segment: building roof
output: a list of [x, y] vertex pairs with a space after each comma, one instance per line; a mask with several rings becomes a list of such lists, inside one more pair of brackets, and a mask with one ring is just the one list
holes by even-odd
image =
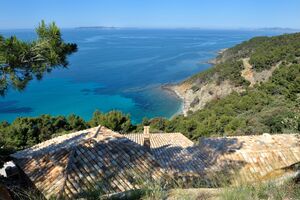
[[[129, 134], [123, 135], [112, 131], [104, 127], [97, 127], [61, 136], [47, 141], [28, 149], [13, 154], [15, 161], [42, 193], [48, 198], [52, 195], [59, 195], [66, 198], [74, 198], [93, 188], [100, 188], [106, 194], [121, 192], [141, 187], [135, 180], [140, 179], [144, 180], [150, 177], [154, 179], [160, 179], [166, 174], [170, 174], [176, 177], [196, 177], [206, 181], [211, 181], [214, 175], [218, 177], [222, 174], [233, 183], [240, 181], [248, 182], [276, 178], [293, 173], [292, 166], [300, 162], [300, 139], [299, 134], [289, 134], [271, 135], [267, 134], [250, 136], [203, 138], [196, 145], [180, 133]], [[148, 137], [149, 139], [150, 149], [143, 146]]]
[[[151, 148], [154, 149], [165, 147], [179, 147], [183, 148], [190, 147], [194, 145], [194, 143], [182, 134], [180, 133], [151, 133], [150, 136], [150, 140]], [[143, 145], [144, 143], [144, 135], [141, 133], [133, 133], [129, 134], [124, 134], [124, 138], [125, 137], [131, 140], [140, 145]]]
[[105, 194], [111, 194], [139, 188], [138, 178], [142, 180], [148, 178], [159, 179], [163, 176], [163, 172], [159, 165], [152, 156], [145, 148], [110, 130], [104, 127], [99, 127], [58, 137], [12, 155], [15, 159], [15, 161], [40, 191], [48, 198], [52, 196], [72, 199], [77, 198], [89, 191], [99, 189]]
[[[177, 173], [186, 173], [200, 171], [194, 168], [198, 168], [197, 160], [193, 158], [193, 160], [189, 155], [189, 151], [195, 144], [181, 133], [150, 133], [150, 145], [151, 153], [165, 170], [172, 174]], [[142, 145], [144, 144], [144, 139], [143, 134], [139, 133], [134, 134], [125, 134], [124, 136], [136, 143]], [[195, 165], [191, 163], [196, 162]]]
[[235, 178], [234, 181], [239, 182], [246, 182], [263, 181], [294, 174], [293, 165], [300, 163], [300, 134], [278, 134], [274, 135], [266, 134], [261, 135], [242, 136], [234, 137], [203, 138], [199, 144], [200, 152], [208, 152], [214, 155], [215, 159], [213, 162], [213, 166], [209, 169], [219, 170], [227, 168], [227, 172]]
[[[217, 174], [223, 173], [234, 182], [239, 181], [243, 181], [248, 182], [260, 180], [267, 180], [271, 178], [279, 177], [284, 174], [288, 174], [289, 168], [295, 164], [300, 162], [300, 141], [299, 134], [285, 134], [271, 135], [267, 134], [247, 136], [229, 137], [204, 138], [196, 145], [186, 137], [179, 133], [150, 134], [151, 153], [165, 170], [174, 175], [184, 176], [186, 175], [201, 176], [204, 180], [206, 176], [210, 178], [212, 174]], [[130, 134], [124, 136], [139, 144], [143, 144], [143, 134]]]

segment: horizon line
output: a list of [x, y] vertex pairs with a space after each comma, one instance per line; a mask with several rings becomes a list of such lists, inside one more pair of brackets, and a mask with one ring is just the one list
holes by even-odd
[[[64, 27], [60, 27], [60, 29], [193, 29], [212, 30], [265, 30], [287, 30], [296, 31], [300, 30], [300, 28], [280, 27], [232, 27], [184, 27], [161, 27], [157, 26], [157, 27], [153, 26], [149, 27], [133, 26], [100, 26], [95, 25], [97, 26], [80, 26]], [[0, 26], [0, 30], [33, 30], [37, 27], [27, 27], [19, 28], [21, 27], [9, 28], [1, 28]]]

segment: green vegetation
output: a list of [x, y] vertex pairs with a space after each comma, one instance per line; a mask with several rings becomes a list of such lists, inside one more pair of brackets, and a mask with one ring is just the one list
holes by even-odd
[[26, 87], [27, 83], [35, 77], [39, 80], [43, 77], [44, 73], [49, 72], [54, 68], [59, 66], [66, 67], [68, 64], [66, 57], [77, 50], [77, 45], [63, 42], [59, 28], [53, 23], [46, 25], [44, 21], [42, 21], [36, 30], [38, 37], [36, 41], [26, 42], [21, 41], [15, 35], [9, 38], [5, 38], [0, 35], [0, 95], [4, 96], [10, 87], [18, 90], [22, 90]]
[[90, 121], [85, 121], [80, 117], [73, 114], [66, 117], [62, 116], [58, 116], [42, 115], [38, 117], [24, 117], [18, 118], [11, 123], [6, 122], [4, 121], [0, 123], [0, 155], [6, 155], [18, 150], [24, 149], [44, 141], [50, 139], [59, 135], [68, 133], [72, 131], [84, 130], [90, 127], [98, 126], [100, 124], [106, 127], [119, 132], [124, 133], [132, 131], [136, 128], [132, 124], [129, 115], [125, 115], [118, 111], [112, 111], [104, 114], [98, 111], [95, 111]]
[[[240, 73], [243, 68], [243, 64], [242, 61], [228, 60], [215, 66], [214, 67], [193, 76], [189, 79], [185, 81], [191, 83], [196, 83], [200, 85], [200, 84], [212, 81], [216, 81], [218, 83], [216, 84], [221, 84], [223, 81], [228, 80], [236, 86], [248, 86], [250, 83], [241, 76]], [[196, 87], [198, 86], [193, 86]]]
[[100, 124], [115, 131], [122, 133], [127, 133], [133, 130], [134, 127], [133, 126], [131, 123], [130, 117], [129, 115], [125, 115], [121, 112], [117, 111], [111, 111], [105, 114], [106, 113], [102, 113], [99, 111], [95, 111], [91, 120], [89, 124], [92, 126], [97, 126]]
[[299, 63], [300, 51], [300, 33], [296, 33], [294, 34], [288, 34], [279, 36], [269, 37], [257, 37], [228, 49], [222, 54], [217, 57], [218, 64], [210, 69], [195, 75], [188, 79], [187, 82], [198, 83], [198, 84], [210, 81], [215, 80], [219, 83], [225, 80], [230, 80], [234, 85], [239, 86], [248, 86], [249, 83], [240, 76], [241, 69], [241, 58], [250, 58], [250, 63], [253, 67], [253, 69], [259, 72], [270, 68], [280, 62], [284, 64], [289, 63], [295, 64]]
[[[300, 132], [300, 102], [299, 98], [300, 90], [300, 64], [294, 64], [292, 65], [281, 65], [274, 73], [271, 79], [267, 82], [253, 88], [249, 88], [244, 92], [240, 94], [234, 93], [222, 99], [217, 99], [207, 104], [204, 109], [189, 114], [188, 117], [178, 116], [171, 120], [161, 119], [152, 119], [149, 123], [152, 128], [168, 132], [181, 132], [192, 139], [196, 139], [202, 136], [221, 135], [231, 135], [260, 134], [266, 132], [272, 133], [293, 132]], [[157, 121], [160, 121], [159, 126]]]
[[238, 60], [241, 58], [245, 58], [250, 57], [250, 62], [255, 70], [260, 71], [270, 68], [279, 62], [290, 63], [298, 63], [300, 55], [300, 33], [296, 33], [294, 34], [287, 34], [279, 36], [269, 37], [257, 37], [250, 40], [242, 43], [232, 48], [228, 49], [224, 55], [220, 55], [219, 59], [223, 56], [227, 60]]
[[75, 115], [71, 115], [67, 118], [62, 116], [53, 117], [48, 115], [43, 115], [39, 117], [32, 117], [17, 118], [14, 122], [10, 124], [6, 122], [2, 122], [0, 125], [0, 134], [2, 145], [8, 149], [17, 150], [32, 146], [43, 141], [50, 139], [58, 134], [68, 133], [70, 131], [80, 130], [88, 128], [89, 126], [83, 119]]

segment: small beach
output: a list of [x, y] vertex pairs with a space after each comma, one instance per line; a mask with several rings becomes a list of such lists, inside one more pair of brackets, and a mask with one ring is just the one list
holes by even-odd
[[[181, 100], [181, 105], [177, 112], [171, 117], [173, 117], [177, 115], [182, 114], [185, 116], [186, 116], [189, 110], [190, 105], [188, 104], [192, 103], [186, 99], [184, 95], [184, 94], [186, 90], [189, 86], [185, 83], [184, 84], [180, 83], [176, 83], [178, 84], [170, 84], [162, 85], [161, 88], [172, 95]], [[212, 68], [213, 66], [213, 65], [217, 64], [217, 56], [220, 55], [225, 52], [228, 48], [222, 48], [216, 52], [216, 57], [205, 62], [211, 65]]]

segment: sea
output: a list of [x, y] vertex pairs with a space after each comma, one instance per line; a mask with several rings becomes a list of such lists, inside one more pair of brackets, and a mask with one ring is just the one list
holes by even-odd
[[[0, 121], [6, 121], [11, 122], [18, 117], [34, 117], [44, 114], [50, 114], [54, 116], [76, 114], [87, 120], [91, 119], [94, 111], [108, 112], [112, 110], [118, 110], [130, 115], [133, 123], [139, 123], [145, 117], [149, 118], [160, 117], [170, 118], [179, 113], [182, 107], [182, 101], [173, 94], [162, 89], [161, 85], [178, 83], [192, 75], [207, 69], [212, 66], [206, 62], [215, 57], [220, 49], [228, 48], [256, 36], [269, 36], [282, 34], [282, 31], [262, 30], [216, 30], [194, 29], [149, 29], [127, 28], [104, 29], [92, 28], [61, 29], [64, 41], [78, 44], [78, 51], [68, 57], [69, 64], [67, 68], [55, 68], [51, 73], [45, 74], [42, 80], [32, 80], [23, 91], [17, 91], [11, 88], [5, 97], [0, 97]], [[30, 41], [36, 38], [35, 30], [27, 29], [19, 29], [15, 30], [0, 30], [0, 34], [6, 37], [14, 35], [25, 41]]]

